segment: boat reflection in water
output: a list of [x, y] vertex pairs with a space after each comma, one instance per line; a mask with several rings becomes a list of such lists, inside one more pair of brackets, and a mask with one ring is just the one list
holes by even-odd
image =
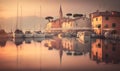
[[23, 44], [24, 38], [15, 38], [14, 42], [16, 46], [18, 46]]
[[42, 37], [44, 38], [40, 37], [41, 38], [36, 37], [38, 38], [33, 38], [33, 41], [36, 42], [40, 42], [44, 40], [46, 38]]
[[[9, 42], [6, 40], [3, 42], [7, 42], [6, 41], [8, 42], [3, 45], [0, 39], [0, 45], [2, 44], [2, 47], [5, 47], [4, 48], [0, 48], [0, 71], [99, 71], [116, 71], [120, 70], [120, 63], [119, 65], [120, 57], [120, 47], [119, 45], [120, 41], [105, 40], [95, 39], [89, 39], [91, 40], [86, 42], [82, 41], [81, 41], [77, 38], [60, 38], [57, 37], [53, 38], [46, 38], [48, 39], [42, 38], [15, 38], [14, 41], [9, 41]], [[21, 48], [22, 46], [22, 50]]]
[[98, 39], [92, 43], [91, 54], [91, 59], [95, 61], [97, 62], [95, 63], [107, 63], [105, 64], [111, 63], [116, 64], [120, 63], [120, 45], [119, 47], [120, 41], [108, 40], [104, 40]]
[[9, 38], [5, 38], [1, 37], [3, 38], [0, 37], [0, 47], [5, 47], [6, 43], [8, 39]]
[[34, 38], [26, 38], [24, 39], [26, 44], [30, 44], [33, 39]]

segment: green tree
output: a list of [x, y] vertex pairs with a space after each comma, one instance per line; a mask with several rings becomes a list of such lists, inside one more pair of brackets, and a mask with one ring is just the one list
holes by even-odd
[[83, 16], [83, 14], [74, 14], [73, 17], [75, 18], [79, 18]]
[[68, 13], [65, 15], [69, 17], [68, 18], [73, 15], [71, 14], [73, 13]]
[[54, 18], [52, 16], [48, 16], [44, 18], [50, 22], [53, 21]]

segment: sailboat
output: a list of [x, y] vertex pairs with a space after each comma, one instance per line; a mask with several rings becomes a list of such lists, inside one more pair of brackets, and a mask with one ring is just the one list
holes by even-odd
[[35, 38], [44, 38], [45, 36], [45, 34], [40, 31], [34, 31], [33, 36]]
[[7, 38], [8, 36], [5, 30], [3, 29], [2, 28], [0, 23], [0, 38]]
[[[45, 34], [41, 32], [41, 22], [40, 24], [40, 31], [34, 31], [33, 36], [33, 37], [38, 38], [45, 38]], [[40, 7], [40, 18], [41, 16], [41, 5]]]
[[24, 37], [24, 33], [21, 31], [23, 30], [17, 29], [15, 31], [15, 38], [23, 38]]
[[13, 38], [13, 32], [12, 31], [8, 33], [6, 34], [8, 34], [8, 38]]
[[17, 0], [17, 16], [16, 25], [16, 29], [14, 33], [15, 33], [15, 38], [20, 38], [24, 37], [24, 34], [22, 30], [20, 29], [18, 29], [18, 11], [19, 9], [18, 8], [19, 4]]
[[0, 29], [0, 38], [7, 38], [8, 36], [4, 29]]
[[32, 32], [30, 31], [26, 31], [24, 35], [25, 38], [32, 38], [33, 36]]

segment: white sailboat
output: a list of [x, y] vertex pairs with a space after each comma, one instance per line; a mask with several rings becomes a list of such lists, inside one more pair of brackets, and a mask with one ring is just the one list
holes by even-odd
[[15, 33], [15, 38], [23, 38], [24, 36], [24, 32], [23, 34], [22, 30], [18, 29], [16, 29], [14, 33]]
[[[19, 3], [18, 0], [17, 0], [17, 20], [16, 20], [16, 29], [14, 33], [15, 33], [15, 38], [21, 38], [24, 37], [24, 34], [23, 31], [21, 29], [18, 29], [18, 13], [19, 11], [18, 11], [19, 9], [18, 9]], [[23, 11], [21, 10], [21, 11]], [[22, 13], [22, 12], [21, 13]]]
[[32, 32], [30, 31], [26, 31], [24, 37], [27, 38], [32, 38], [33, 36]]
[[2, 28], [1, 23], [0, 24], [0, 39], [3, 38], [8, 38], [8, 35], [6, 31]]
[[[45, 34], [41, 32], [41, 22], [40, 25], [40, 31], [34, 31], [33, 36], [35, 38], [45, 38]], [[40, 19], [41, 17], [41, 5], [40, 7]]]
[[37, 38], [41, 37], [39, 38], [44, 38], [45, 36], [45, 34], [40, 31], [34, 31], [33, 36], [33, 37]]

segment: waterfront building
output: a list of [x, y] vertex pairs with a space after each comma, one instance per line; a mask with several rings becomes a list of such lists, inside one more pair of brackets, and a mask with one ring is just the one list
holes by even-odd
[[73, 30], [77, 28], [82, 28], [80, 27], [85, 28], [87, 28], [85, 27], [90, 28], [91, 27], [90, 20], [90, 19], [85, 16], [87, 15], [84, 15], [80, 17], [75, 18], [71, 17], [72, 18], [68, 17], [64, 17], [63, 15], [62, 8], [60, 5], [59, 16], [60, 17], [56, 19], [49, 22], [48, 23], [46, 26], [46, 32], [77, 32]]
[[93, 28], [95, 33], [99, 35], [103, 35], [106, 33], [104, 32], [109, 32], [111, 34], [120, 34], [120, 12], [115, 11], [111, 11], [99, 12], [97, 9], [97, 11], [90, 14], [92, 28]]

